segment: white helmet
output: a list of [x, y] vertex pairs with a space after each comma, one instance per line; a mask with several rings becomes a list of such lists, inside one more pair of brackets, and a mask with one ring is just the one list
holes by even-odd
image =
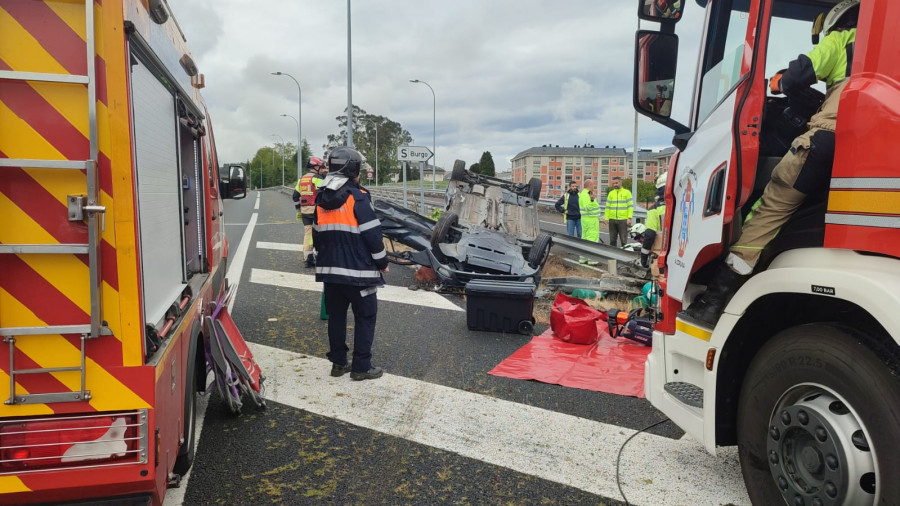
[[629, 235], [633, 238], [637, 238], [645, 232], [647, 228], [643, 223], [636, 223], [630, 227], [629, 231]]
[[840, 24], [845, 15], [858, 8], [861, 0], [843, 0], [838, 3], [826, 14], [819, 14], [814, 22], [812, 30], [812, 38], [813, 44], [818, 44], [819, 40], [819, 34], [823, 32], [826, 36], [837, 26]]
[[665, 172], [659, 175], [656, 180], [655, 187], [658, 189], [665, 187], [667, 180], [667, 173]]

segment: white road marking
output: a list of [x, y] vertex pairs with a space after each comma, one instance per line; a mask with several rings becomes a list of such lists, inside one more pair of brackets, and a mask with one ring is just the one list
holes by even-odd
[[[245, 231], [235, 252], [231, 259], [226, 276], [232, 284], [237, 284], [240, 279], [250, 242], [257, 219], [259, 213], [253, 213]], [[232, 311], [236, 298], [238, 286], [235, 286], [233, 294], [227, 308], [230, 313]]]
[[267, 249], [276, 250], [289, 251], [302, 252], [302, 244], [284, 243], [277, 243], [257, 241], [256, 248], [261, 249]]
[[[377, 296], [379, 301], [387, 301], [457, 311], [464, 311], [460, 307], [454, 304], [444, 297], [436, 293], [422, 290], [412, 291], [405, 287], [386, 285], [378, 289]], [[300, 274], [252, 268], [249, 282], [317, 292], [322, 292], [322, 283], [316, 282], [313, 275]]]
[[[328, 375], [331, 365], [328, 361], [257, 344], [249, 345], [266, 377], [266, 398], [286, 405], [429, 446], [576, 488], [608, 498], [621, 499], [616, 484], [616, 457], [621, 446], [634, 430], [416, 380], [388, 374], [378, 380], [355, 382], [346, 377], [333, 378]], [[622, 454], [621, 473], [622, 487], [631, 504], [688, 504], [693, 505], [750, 504], [741, 477], [736, 451], [729, 447], [716, 456], [709, 455], [701, 444], [689, 438], [678, 440], [642, 433], [629, 442]]]
[[257, 192], [257, 196], [254, 207], [254, 210], [259, 210], [261, 198], [261, 193], [259, 192]]

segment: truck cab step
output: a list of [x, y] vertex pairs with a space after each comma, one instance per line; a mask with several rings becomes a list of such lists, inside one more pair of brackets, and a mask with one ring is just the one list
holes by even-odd
[[665, 391], [672, 395], [683, 403], [693, 407], [699, 408], [703, 408], [703, 389], [690, 383], [682, 382], [669, 382], [664, 385]]

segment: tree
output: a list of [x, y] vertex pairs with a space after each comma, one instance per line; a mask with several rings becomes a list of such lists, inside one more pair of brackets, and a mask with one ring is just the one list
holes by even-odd
[[484, 151], [482, 155], [479, 164], [479, 169], [481, 174], [492, 177], [496, 175], [494, 162], [491, 153], [488, 151]]
[[[401, 168], [394, 155], [400, 145], [409, 145], [412, 141], [412, 136], [398, 123], [384, 116], [368, 114], [365, 110], [355, 105], [353, 106], [354, 136], [355, 148], [366, 157], [369, 164], [373, 167], [378, 167], [378, 185], [390, 179], [391, 174], [398, 174]], [[344, 114], [335, 118], [338, 123], [339, 133], [327, 135], [327, 143], [323, 145], [323, 149], [327, 152], [337, 147], [346, 145], [347, 139], [347, 116], [345, 107]], [[418, 179], [418, 170], [410, 169], [407, 174], [409, 180]], [[377, 133], [377, 154], [375, 149], [376, 145], [376, 131]]]
[[481, 167], [480, 162], [476, 162], [472, 164], [471, 164], [469, 168], [469, 171], [477, 174], [481, 174]]

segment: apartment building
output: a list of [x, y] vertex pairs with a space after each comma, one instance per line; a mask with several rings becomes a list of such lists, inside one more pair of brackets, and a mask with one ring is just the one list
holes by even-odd
[[[592, 179], [598, 182], [601, 192], [605, 192], [613, 177], [630, 178], [633, 172], [633, 153], [615, 146], [598, 148], [592, 145], [561, 147], [556, 144], [530, 148], [517, 154], [510, 162], [513, 182], [524, 183], [534, 176], [542, 180], [542, 198], [553, 198], [561, 196], [570, 181], [575, 181], [580, 186], [585, 179]], [[659, 151], [645, 150], [638, 150], [637, 177], [641, 180], [653, 182], [659, 174], [667, 169], [669, 161], [675, 152], [675, 148], [671, 147]]]

